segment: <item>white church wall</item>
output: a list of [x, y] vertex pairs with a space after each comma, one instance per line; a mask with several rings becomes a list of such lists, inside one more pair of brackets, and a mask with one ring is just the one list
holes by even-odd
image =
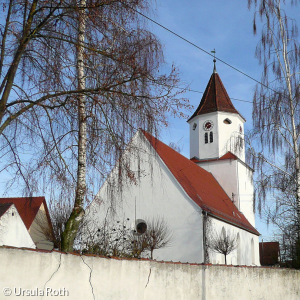
[[4, 245], [9, 246], [17, 247], [36, 248], [34, 243], [28, 232], [26, 227], [21, 218], [14, 204], [13, 203], [6, 212], [0, 219], [0, 246]]
[[[245, 265], [252, 266], [250, 265], [260, 266], [259, 253], [259, 237], [249, 232], [214, 218], [208, 218], [211, 220], [209, 226], [212, 234], [217, 233], [217, 234], [221, 233], [224, 227], [226, 233], [228, 233], [233, 236], [237, 238], [237, 248], [231, 253], [227, 257], [227, 265]], [[211, 250], [209, 251], [210, 261], [213, 264], [225, 264], [225, 258], [223, 254], [216, 253]]]
[[201, 133], [201, 137], [200, 134], [201, 126], [199, 120], [200, 117], [198, 116], [194, 118], [189, 122], [190, 138], [190, 158], [196, 157], [199, 158], [200, 154], [199, 152], [200, 142], [201, 139], [201, 146], [202, 145], [202, 141], [204, 143], [202, 140], [202, 137], [204, 140], [204, 137]]
[[253, 173], [251, 169], [243, 164], [242, 162], [238, 161], [237, 162], [237, 170], [239, 202], [239, 208], [240, 210], [245, 216], [250, 223], [251, 225], [255, 227], [255, 216], [253, 208], [253, 200], [254, 195], [253, 180]]
[[[219, 152], [219, 144], [218, 140], [219, 136], [218, 127], [218, 118], [216, 113], [207, 113], [207, 114], [194, 117], [193, 119], [189, 121], [190, 127], [190, 157], [192, 158], [195, 156], [200, 159], [218, 158]], [[213, 141], [211, 144], [208, 136], [209, 143], [205, 144], [205, 133], [213, 131]], [[213, 130], [207, 131], [203, 128], [205, 121], [210, 121], [213, 125]], [[198, 125], [195, 130], [193, 130], [194, 123]]]
[[[237, 146], [237, 139], [240, 135], [244, 139], [244, 121], [238, 114], [223, 112], [213, 112], [197, 116], [189, 121], [190, 127], [190, 156], [191, 158], [195, 156], [200, 159], [209, 159], [218, 158], [230, 151], [239, 157], [243, 161], [245, 161], [245, 152], [244, 141], [242, 149]], [[204, 139], [205, 132], [211, 132], [205, 130], [203, 126], [206, 121], [211, 121], [213, 124], [212, 133], [213, 131], [213, 142], [205, 144], [205, 137]], [[225, 124], [224, 120], [229, 119], [232, 124]], [[240, 125], [242, 130], [242, 135], [240, 132]], [[197, 125], [194, 131], [194, 124]]]
[[[238, 141], [237, 139], [239, 136], [243, 137], [244, 131], [244, 120], [238, 114], [223, 112], [217, 112], [218, 123], [219, 131], [219, 158], [225, 154], [229, 151], [233, 153], [237, 156], [243, 161], [245, 161], [245, 152], [244, 141], [243, 143], [243, 147], [241, 148], [237, 145]], [[223, 120], [228, 119], [231, 121], [231, 124], [225, 124]], [[240, 132], [240, 126], [242, 130], [242, 135]]]
[[[133, 140], [140, 154], [140, 169], [141, 175], [137, 184], [133, 183], [124, 186], [122, 194], [115, 194], [113, 201], [116, 203], [111, 210], [110, 198], [108, 195], [108, 183], [106, 182], [97, 195], [99, 200], [92, 203], [87, 214], [87, 219], [91, 220], [95, 227], [100, 226], [106, 215], [114, 210], [114, 214], [110, 214], [110, 222], [122, 221], [129, 218], [133, 226], [135, 219], [140, 219], [149, 220], [159, 217], [163, 217], [167, 222], [172, 232], [173, 237], [170, 246], [158, 250], [154, 250], [154, 258], [158, 260], [189, 262], [195, 262], [199, 263], [203, 262], [202, 211], [188, 196], [150, 145], [148, 141], [138, 133]], [[138, 157], [133, 154], [126, 153], [130, 156], [130, 164], [131, 169], [138, 171]], [[116, 176], [116, 167], [110, 176]], [[144, 141], [140, 141], [141, 137]]]
[[[231, 200], [232, 198], [238, 208], [238, 198], [237, 175], [237, 171], [236, 160], [214, 160], [216, 161], [211, 161], [205, 162], [205, 161], [198, 163], [197, 164], [204, 169], [212, 174], [221, 186]], [[231, 197], [233, 193], [235, 197]]]
[[241, 162], [237, 160], [225, 159], [227, 160], [219, 160], [197, 163], [198, 165], [206, 170], [211, 173], [222, 187], [230, 199], [232, 199], [236, 206], [245, 216], [251, 225], [255, 227], [255, 216], [253, 210], [253, 189], [252, 174], [252, 170], [250, 169]]

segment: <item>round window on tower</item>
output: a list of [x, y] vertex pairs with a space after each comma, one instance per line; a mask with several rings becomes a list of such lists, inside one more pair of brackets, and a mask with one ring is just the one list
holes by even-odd
[[229, 119], [227, 118], [225, 119], [224, 119], [223, 123], [225, 124], [229, 124], [228, 125], [232, 123], [233, 122]]

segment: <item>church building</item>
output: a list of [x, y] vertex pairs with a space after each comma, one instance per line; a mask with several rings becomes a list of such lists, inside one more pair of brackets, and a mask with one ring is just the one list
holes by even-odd
[[95, 230], [105, 221], [110, 222], [128, 220], [134, 230], [139, 222], [147, 224], [149, 220], [162, 219], [167, 223], [172, 233], [172, 239], [168, 247], [154, 250], [153, 258], [162, 261], [176, 261], [194, 263], [202, 263], [225, 264], [225, 256], [215, 251], [210, 244], [213, 237], [220, 236], [230, 236], [235, 242], [234, 248], [227, 256], [227, 264], [240, 265], [259, 265], [259, 234], [255, 227], [255, 218], [253, 206], [253, 171], [245, 162], [244, 129], [245, 119], [234, 107], [214, 66], [213, 73], [210, 78], [205, 91], [198, 107], [188, 121], [190, 138], [190, 159], [185, 157], [144, 130], [138, 130], [121, 159], [130, 164], [130, 168], [133, 172], [135, 179], [126, 179], [122, 189], [117, 189], [118, 165], [114, 168], [87, 211], [87, 218], [92, 222]]

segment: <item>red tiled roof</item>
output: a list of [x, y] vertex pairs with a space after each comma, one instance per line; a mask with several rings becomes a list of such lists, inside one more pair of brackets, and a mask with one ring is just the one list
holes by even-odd
[[230, 159], [237, 160], [238, 158], [236, 155], [229, 151], [221, 157], [220, 156], [219, 160], [223, 160]]
[[222, 160], [231, 159], [236, 160], [239, 158], [236, 155], [229, 151], [228, 152], [219, 158], [210, 159], [206, 159], [200, 160], [196, 157], [191, 158], [190, 160], [194, 162], [195, 163], [210, 161]]
[[221, 80], [219, 74], [214, 72], [211, 76], [205, 91], [198, 107], [194, 113], [189, 119], [188, 121], [195, 117], [195, 116], [212, 112], [220, 111], [239, 114], [240, 115], [233, 105]]
[[236, 226], [244, 229], [259, 236], [258, 231], [253, 227], [241, 212], [236, 207], [216, 180], [213, 175], [194, 163], [154, 137], [150, 134], [142, 130], [144, 135], [153, 147], [179, 183], [191, 199], [205, 211], [217, 218], [221, 219]]
[[0, 203], [13, 203], [16, 207], [20, 216], [22, 219], [27, 229], [27, 231], [30, 227], [43, 202], [45, 204], [44, 205], [48, 221], [51, 227], [51, 223], [49, 214], [45, 199], [44, 197], [23, 197], [21, 198], [0, 198]]

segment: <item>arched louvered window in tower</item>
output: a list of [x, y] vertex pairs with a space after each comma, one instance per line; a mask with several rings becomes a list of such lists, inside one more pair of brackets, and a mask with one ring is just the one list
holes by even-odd
[[213, 143], [213, 132], [211, 130], [210, 135], [210, 143]]
[[243, 149], [244, 143], [242, 136], [239, 136], [239, 140], [240, 148]]
[[209, 143], [208, 142], [208, 133], [206, 131], [205, 136], [205, 144]]

